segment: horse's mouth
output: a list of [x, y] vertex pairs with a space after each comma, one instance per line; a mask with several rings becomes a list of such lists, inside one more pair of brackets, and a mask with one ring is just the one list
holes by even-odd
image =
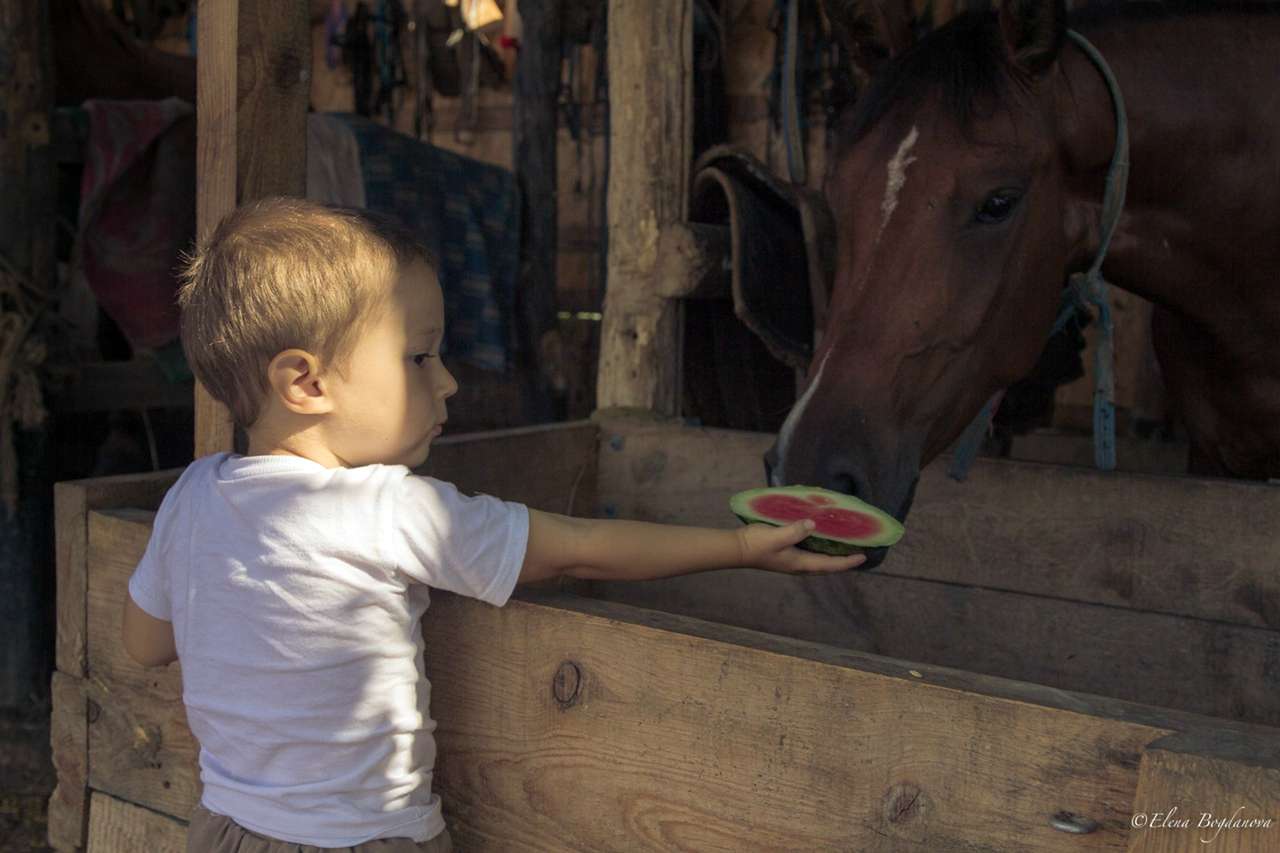
[[[887, 510], [895, 519], [904, 524], [912, 506], [919, 481], [918, 470], [903, 498], [894, 510]], [[773, 447], [763, 457], [766, 481], [771, 488], [786, 485], [778, 474], [776, 452]], [[890, 549], [886, 547], [864, 549], [862, 553], [866, 556], [866, 561], [860, 566], [860, 570], [871, 570], [876, 568], [884, 561]], [[853, 497], [866, 498], [841, 489]]]

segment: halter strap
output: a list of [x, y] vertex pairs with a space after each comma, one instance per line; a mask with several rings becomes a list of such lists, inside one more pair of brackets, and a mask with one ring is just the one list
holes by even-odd
[[[1066, 34], [1085, 54], [1102, 75], [1113, 103], [1116, 123], [1116, 142], [1106, 178], [1101, 216], [1100, 244], [1092, 264], [1086, 272], [1071, 275], [1063, 296], [1063, 305], [1054, 323], [1050, 337], [1057, 333], [1086, 302], [1096, 306], [1099, 333], [1095, 353], [1095, 386], [1093, 400], [1094, 465], [1102, 471], [1116, 468], [1113, 323], [1108, 298], [1108, 284], [1102, 275], [1101, 269], [1123, 211], [1129, 171], [1129, 137], [1127, 115], [1120, 87], [1110, 68], [1098, 50], [1078, 32], [1069, 29]], [[989, 434], [996, 409], [1004, 393], [1004, 388], [996, 393], [962, 435], [956, 446], [948, 475], [956, 481], [964, 481], [985, 436]]]

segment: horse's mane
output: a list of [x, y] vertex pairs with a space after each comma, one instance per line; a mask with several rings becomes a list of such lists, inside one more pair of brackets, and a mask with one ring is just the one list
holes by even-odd
[[[1021, 89], [1029, 82], [1008, 64], [994, 10], [963, 13], [917, 41], [911, 48], [889, 61], [841, 119], [837, 137], [841, 151], [859, 140], [894, 106], [916, 107], [929, 95], [935, 95], [962, 129], [967, 128], [981, 103], [998, 104], [1014, 89]], [[1093, 27], [1124, 20], [1164, 19], [1192, 14], [1246, 12], [1259, 13], [1280, 13], [1280, 0], [1098, 0], [1071, 12], [1072, 27]]]

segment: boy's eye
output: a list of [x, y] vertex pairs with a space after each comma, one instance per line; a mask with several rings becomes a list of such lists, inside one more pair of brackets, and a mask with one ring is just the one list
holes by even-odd
[[417, 367], [422, 367], [427, 360], [434, 357], [434, 355], [430, 353], [418, 353], [410, 357]]

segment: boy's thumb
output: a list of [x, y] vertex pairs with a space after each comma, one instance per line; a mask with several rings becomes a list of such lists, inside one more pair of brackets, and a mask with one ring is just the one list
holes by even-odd
[[802, 541], [812, 533], [816, 526], [815, 522], [811, 519], [800, 519], [790, 525], [788, 531], [789, 535], [788, 538], [793, 544]]

